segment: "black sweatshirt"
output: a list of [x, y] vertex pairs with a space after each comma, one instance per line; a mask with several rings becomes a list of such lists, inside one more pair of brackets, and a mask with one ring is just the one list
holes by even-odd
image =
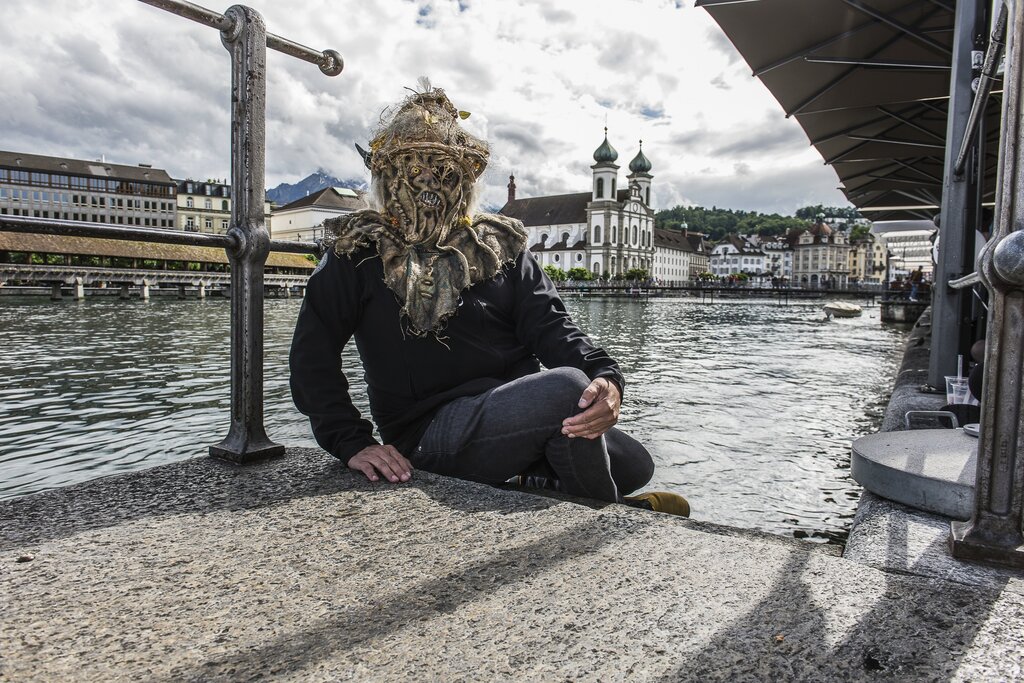
[[540, 362], [549, 367], [577, 367], [591, 378], [606, 377], [625, 386], [617, 364], [574, 325], [550, 280], [527, 250], [490, 280], [463, 291], [460, 307], [439, 336], [414, 337], [404, 332], [397, 298], [384, 283], [381, 261], [372, 250], [361, 250], [345, 258], [329, 252], [310, 278], [298, 319], [290, 353], [291, 392], [297, 408], [310, 418], [314, 436], [321, 447], [345, 462], [365, 447], [376, 444], [371, 426], [352, 404], [339, 355], [353, 334], [364, 370], [372, 416], [384, 441], [405, 454], [411, 454], [439, 407], [459, 397], [475, 395], [540, 370]]

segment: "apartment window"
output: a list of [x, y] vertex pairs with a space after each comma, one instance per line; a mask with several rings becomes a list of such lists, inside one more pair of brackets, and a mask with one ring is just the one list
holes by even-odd
[[207, 185], [204, 187], [205, 193], [207, 196], [211, 195], [211, 189], [209, 185]]
[[41, 195], [42, 194], [38, 191], [33, 191], [32, 194], [32, 199], [35, 201], [40, 201]]
[[208, 210], [212, 210], [212, 200], [208, 199], [207, 198], [204, 202], [204, 208]]
[[221, 222], [221, 226], [222, 230], [227, 231], [228, 227], [228, 220], [222, 220]]
[[193, 216], [187, 216], [186, 219], [186, 224], [185, 226], [186, 230], [193, 231], [195, 230], [195, 221]]
[[221, 202], [221, 207], [222, 211], [228, 211], [229, 209], [229, 203], [226, 199]]
[[194, 200], [191, 196], [186, 199], [186, 207], [189, 208], [194, 208]]
[[204, 226], [206, 230], [212, 230], [213, 226], [213, 222], [211, 218], [207, 217], [206, 217], [204, 221]]

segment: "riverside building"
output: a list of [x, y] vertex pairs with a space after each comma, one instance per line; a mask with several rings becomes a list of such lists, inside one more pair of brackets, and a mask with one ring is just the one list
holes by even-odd
[[4, 151], [0, 151], [0, 214], [48, 219], [72, 220], [156, 228], [173, 228], [176, 223], [175, 183], [164, 170], [145, 164], [134, 166], [108, 163], [104, 160], [89, 161]]
[[[183, 231], [223, 234], [229, 230], [231, 211], [231, 185], [210, 180], [204, 182], [185, 179], [175, 181], [177, 188], [177, 227]], [[264, 201], [265, 227], [271, 233], [271, 206], [269, 201]]]
[[274, 239], [281, 240], [314, 241], [324, 236], [324, 220], [370, 208], [364, 193], [344, 187], [328, 187], [298, 199], [288, 204], [273, 210], [274, 228], [271, 234]]

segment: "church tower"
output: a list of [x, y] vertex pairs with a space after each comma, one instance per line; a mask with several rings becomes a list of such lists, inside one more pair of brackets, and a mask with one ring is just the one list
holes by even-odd
[[596, 163], [591, 167], [593, 171], [592, 202], [615, 201], [617, 172], [619, 168], [615, 163], [619, 154], [609, 143], [607, 137], [607, 128], [606, 126], [604, 141], [594, 152], [593, 157]]
[[640, 140], [640, 150], [634, 158], [629, 162], [629, 169], [631, 173], [627, 176], [630, 188], [635, 185], [639, 186], [641, 199], [648, 208], [652, 208], [651, 203], [651, 183], [653, 176], [649, 174], [652, 167], [651, 163], [642, 152], [642, 140]]

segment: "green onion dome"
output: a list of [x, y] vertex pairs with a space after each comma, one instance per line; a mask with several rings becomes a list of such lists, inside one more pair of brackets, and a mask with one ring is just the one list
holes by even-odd
[[640, 142], [640, 150], [637, 155], [633, 158], [629, 164], [630, 171], [634, 173], [648, 173], [652, 167], [651, 163], [642, 152], [642, 139]]
[[603, 142], [595, 151], [593, 155], [594, 160], [599, 163], [604, 162], [613, 162], [617, 160], [618, 154], [616, 150], [609, 144], [607, 137], [607, 128], [605, 128], [605, 137]]

